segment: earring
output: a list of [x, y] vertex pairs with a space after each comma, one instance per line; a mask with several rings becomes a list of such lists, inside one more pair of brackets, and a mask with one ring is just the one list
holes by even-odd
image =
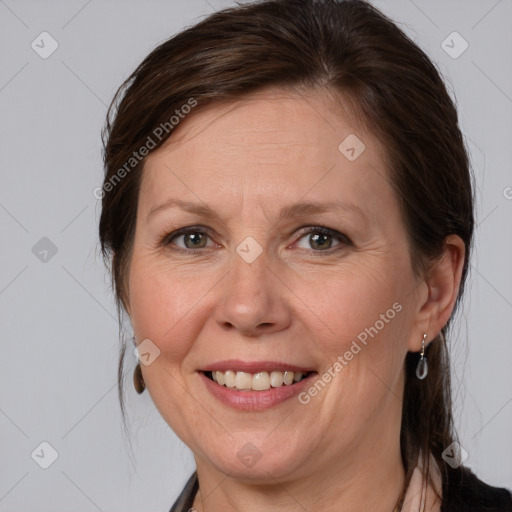
[[145, 388], [145, 384], [142, 373], [140, 363], [137, 363], [136, 367], [135, 368], [133, 376], [134, 384], [135, 389], [138, 394], [142, 394], [144, 392]]
[[416, 369], [416, 377], [421, 380], [425, 379], [428, 373], [428, 368], [427, 359], [425, 355], [425, 340], [427, 335], [426, 332], [423, 336], [421, 354]]

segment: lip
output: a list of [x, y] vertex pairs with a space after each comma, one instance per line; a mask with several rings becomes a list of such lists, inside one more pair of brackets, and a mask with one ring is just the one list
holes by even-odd
[[[270, 409], [300, 394], [305, 388], [311, 384], [311, 378], [318, 374], [313, 372], [301, 381], [288, 385], [284, 385], [264, 391], [240, 391], [220, 385], [207, 377], [203, 371], [197, 372], [211, 395], [222, 403], [235, 409], [241, 411], [262, 411]], [[274, 369], [279, 367], [273, 366]], [[263, 368], [259, 365], [258, 368]]]
[[269, 372], [276, 370], [277, 371], [289, 371], [306, 373], [315, 371], [314, 369], [310, 368], [293, 365], [276, 361], [257, 361], [251, 362], [232, 359], [234, 360], [224, 360], [213, 363], [201, 369], [201, 371], [230, 371], [240, 371], [254, 374], [254, 373], [266, 371]]

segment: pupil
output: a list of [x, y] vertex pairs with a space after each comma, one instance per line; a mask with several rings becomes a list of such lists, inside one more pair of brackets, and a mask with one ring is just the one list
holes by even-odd
[[185, 245], [189, 248], [190, 248], [189, 243], [194, 247], [200, 247], [204, 246], [203, 235], [200, 233], [193, 233], [185, 235]]
[[321, 234], [316, 234], [312, 235], [312, 243], [317, 245], [316, 249], [317, 248], [329, 248], [330, 246], [329, 239], [329, 235]]

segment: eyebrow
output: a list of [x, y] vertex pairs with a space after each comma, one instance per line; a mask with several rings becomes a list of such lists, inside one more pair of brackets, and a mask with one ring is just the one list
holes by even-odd
[[[340, 210], [367, 218], [365, 214], [359, 207], [352, 203], [348, 203], [337, 201], [319, 203], [315, 202], [303, 202], [305, 201], [282, 207], [280, 211], [277, 223], [279, 223], [290, 218], [331, 212]], [[170, 199], [152, 208], [147, 215], [147, 221], [158, 212], [164, 210], [172, 208], [178, 208], [196, 215], [217, 220], [221, 220], [218, 214], [212, 208], [205, 204], [201, 204], [177, 199]]]

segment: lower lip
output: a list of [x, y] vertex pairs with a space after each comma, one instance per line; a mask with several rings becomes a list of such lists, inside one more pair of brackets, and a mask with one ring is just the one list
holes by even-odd
[[225, 404], [239, 410], [248, 411], [257, 411], [269, 409], [283, 402], [300, 394], [303, 389], [309, 385], [311, 378], [315, 374], [311, 374], [307, 377], [299, 382], [270, 389], [263, 391], [241, 391], [221, 385], [211, 380], [204, 373], [198, 372], [210, 393], [216, 398]]

